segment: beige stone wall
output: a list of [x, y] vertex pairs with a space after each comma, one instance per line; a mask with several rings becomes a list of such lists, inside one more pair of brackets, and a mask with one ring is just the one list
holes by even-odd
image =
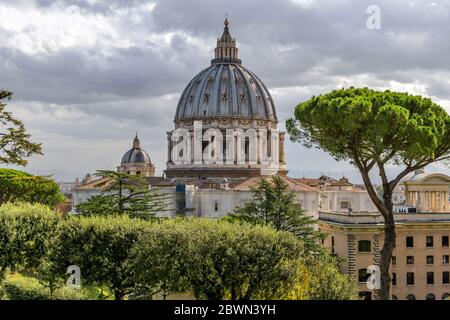
[[[441, 300], [443, 294], [450, 293], [450, 284], [442, 284], [442, 272], [446, 271], [450, 272], [450, 264], [442, 264], [442, 255], [450, 255], [450, 247], [442, 247], [442, 236], [450, 236], [450, 226], [445, 227], [437, 225], [425, 228], [425, 226], [413, 227], [399, 227], [397, 233], [396, 247], [393, 254], [396, 258], [396, 265], [391, 267], [392, 272], [396, 274], [397, 280], [397, 284], [392, 287], [392, 293], [399, 299], [405, 299], [407, 295], [412, 294], [418, 299], [425, 299], [428, 293], [434, 294], [437, 300]], [[414, 272], [414, 285], [410, 286], [406, 284], [406, 276], [407, 272]], [[414, 248], [406, 248], [406, 236], [413, 236], [414, 244]], [[427, 284], [427, 272], [434, 272], [434, 284]], [[426, 236], [432, 236], [434, 240], [433, 242], [434, 246], [430, 248], [426, 247]], [[414, 256], [414, 264], [406, 264], [406, 256]], [[434, 256], [434, 265], [427, 264], [426, 256]]]
[[[450, 284], [442, 284], [442, 272], [450, 270], [450, 264], [442, 264], [442, 255], [450, 255], [450, 247], [442, 247], [442, 236], [450, 236], [450, 223], [434, 223], [430, 222], [419, 224], [406, 224], [397, 226], [397, 239], [394, 254], [396, 258], [396, 265], [391, 266], [391, 273], [396, 273], [396, 285], [392, 286], [392, 294], [399, 299], [404, 299], [411, 294], [418, 300], [424, 300], [428, 294], [434, 294], [437, 300], [441, 300], [443, 295], [450, 292]], [[367, 268], [368, 266], [379, 262], [379, 252], [383, 243], [383, 235], [380, 227], [354, 227], [337, 226], [320, 220], [319, 226], [321, 230], [329, 235], [324, 242], [325, 247], [342, 259], [341, 266], [341, 272], [352, 274], [358, 280], [358, 270]], [[358, 244], [360, 240], [371, 240], [371, 253], [358, 252]], [[414, 285], [406, 285], [407, 272], [414, 272]], [[414, 236], [414, 248], [406, 248], [406, 236]], [[426, 284], [427, 272], [434, 272], [434, 284]], [[433, 236], [434, 247], [426, 248], [426, 236]], [[359, 292], [369, 291], [365, 283], [358, 283]], [[429, 255], [434, 256], [434, 264], [428, 266], [425, 259]], [[414, 264], [406, 264], [407, 256], [414, 256]], [[334, 237], [334, 248], [332, 243]]]

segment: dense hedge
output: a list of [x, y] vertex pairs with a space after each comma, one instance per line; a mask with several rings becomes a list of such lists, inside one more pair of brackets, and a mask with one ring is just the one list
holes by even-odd
[[34, 269], [39, 266], [42, 259], [50, 250], [52, 243], [56, 236], [56, 229], [59, 219], [56, 213], [44, 205], [21, 203], [19, 204], [7, 204], [0, 206], [0, 283], [7, 269], [14, 271], [20, 268]]
[[58, 225], [58, 236], [53, 245], [53, 251], [51, 258], [54, 264], [55, 272], [67, 278], [66, 271], [68, 266], [73, 265], [79, 266], [81, 270], [82, 281], [96, 285], [104, 284], [108, 286], [118, 299], [122, 299], [125, 295], [131, 293], [137, 285], [133, 276], [134, 270], [130, 268], [130, 253], [134, 243], [144, 235], [145, 230], [149, 229], [151, 223], [138, 219], [132, 219], [127, 216], [107, 217], [100, 216], [86, 217], [73, 216]]
[[6, 299], [13, 300], [51, 300], [49, 299], [58, 300], [89, 300], [98, 299], [98, 294], [94, 289], [90, 288], [90, 290], [84, 288], [80, 290], [74, 290], [67, 287], [64, 287], [56, 289], [51, 298], [49, 290], [42, 285], [38, 280], [32, 277], [28, 277], [18, 274], [13, 274], [6, 279], [3, 283], [3, 291]]
[[133, 265], [139, 283], [172, 292], [191, 290], [195, 297], [201, 299], [265, 299], [284, 298], [294, 285], [297, 267], [300, 258], [304, 256], [303, 244], [292, 233], [278, 232], [268, 227], [232, 224], [205, 219], [190, 219], [181, 221], [172, 220], [166, 221], [154, 227], [135, 245]]
[[82, 288], [91, 287], [105, 287], [117, 299], [150, 297], [155, 294], [190, 293], [199, 299], [285, 299], [289, 298], [334, 299], [348, 299], [354, 297], [354, 286], [347, 277], [340, 274], [336, 264], [330, 262], [329, 257], [322, 252], [316, 252], [312, 255], [305, 251], [303, 242], [290, 233], [276, 231], [270, 227], [254, 226], [200, 218], [185, 219], [181, 218], [149, 221], [122, 216], [108, 217], [90, 217], [70, 216], [63, 221], [52, 211], [43, 205], [16, 204], [0, 206], [0, 270], [3, 275], [8, 268], [12, 271], [25, 268], [39, 279], [40, 286], [23, 282], [17, 283], [5, 282], [3, 288], [11, 299], [43, 299], [50, 296], [50, 290], [56, 299], [64, 291], [70, 296], [71, 289], [62, 287], [68, 278], [67, 267], [74, 264], [80, 267]]
[[63, 202], [65, 198], [58, 186], [51, 178], [42, 176], [35, 176], [26, 172], [12, 169], [0, 168], [0, 205], [10, 202], [20, 202], [39, 203], [51, 206], [54, 206]]

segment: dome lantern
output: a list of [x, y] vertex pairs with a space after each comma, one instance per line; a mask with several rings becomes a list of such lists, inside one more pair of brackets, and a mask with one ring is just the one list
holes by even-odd
[[238, 57], [238, 49], [236, 46], [236, 41], [231, 35], [229, 31], [229, 23], [227, 17], [224, 22], [224, 30], [222, 35], [217, 41], [217, 45], [215, 49], [215, 59], [211, 60], [211, 64], [227, 62], [240, 64], [241, 60]]
[[140, 141], [138, 137], [137, 132], [136, 135], [133, 141], [133, 149], [140, 149]]

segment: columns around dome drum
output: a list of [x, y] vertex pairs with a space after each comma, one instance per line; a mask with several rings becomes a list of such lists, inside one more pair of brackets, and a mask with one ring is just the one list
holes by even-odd
[[173, 132], [169, 131], [167, 133], [167, 163], [169, 164], [173, 164], [171, 155], [172, 151], [172, 133]]
[[286, 132], [280, 132], [279, 135], [280, 142], [279, 143], [279, 162], [282, 164], [286, 164], [285, 144], [285, 136]]
[[[201, 176], [216, 177], [245, 177], [287, 173], [284, 143], [286, 134], [275, 129], [267, 129], [267, 127], [254, 128], [248, 127], [244, 129], [240, 127], [213, 127], [209, 126], [198, 132], [192, 124], [187, 127], [183, 126], [167, 133], [167, 165], [166, 176], [171, 177], [197, 177]], [[173, 134], [178, 129], [185, 131], [187, 141], [182, 140], [186, 138], [178, 133]], [[185, 158], [177, 162], [173, 155], [182, 154]], [[205, 158], [206, 153], [210, 154], [212, 158]], [[211, 135], [211, 130], [216, 133]], [[217, 156], [221, 153], [223, 157]]]

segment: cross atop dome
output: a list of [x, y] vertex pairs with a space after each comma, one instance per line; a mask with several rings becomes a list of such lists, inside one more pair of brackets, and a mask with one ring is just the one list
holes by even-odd
[[212, 64], [219, 63], [227, 62], [232, 63], [236, 63], [240, 64], [241, 60], [238, 57], [238, 49], [236, 46], [236, 41], [231, 35], [229, 31], [229, 25], [228, 16], [227, 14], [224, 23], [224, 30], [222, 35], [217, 41], [217, 45], [215, 49], [215, 58], [211, 62]]

